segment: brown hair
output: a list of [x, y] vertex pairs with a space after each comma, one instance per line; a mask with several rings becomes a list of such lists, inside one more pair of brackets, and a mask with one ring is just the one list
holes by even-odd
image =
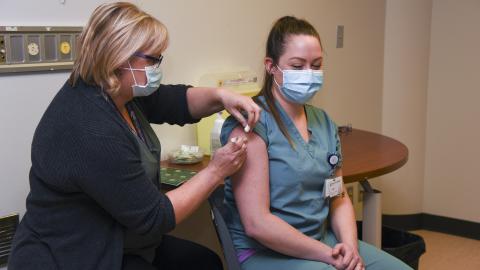
[[95, 85], [100, 87], [109, 93], [115, 95], [120, 88], [120, 83], [117, 72], [118, 68], [127, 61], [136, 52], [140, 51], [154, 55], [160, 55], [166, 48], [168, 44], [168, 35], [166, 27], [160, 22], [131, 3], [123, 2], [101, 4], [94, 11], [79, 38], [77, 49], [77, 55], [69, 81], [73, 87], [79, 79], [90, 85]]
[[[291, 35], [309, 35], [317, 38], [321, 47], [321, 42], [319, 34], [311, 24], [305, 20], [290, 16], [286, 16], [277, 20], [274, 24], [268, 36], [266, 47], [266, 57], [271, 58], [274, 64], [278, 65], [279, 58], [283, 55], [286, 43]], [[274, 97], [272, 92], [273, 80], [273, 75], [265, 69], [263, 86], [260, 91], [254, 99], [262, 108], [272, 114], [283, 135], [286, 137], [292, 147], [295, 147], [285, 125], [281, 119], [278, 109], [275, 106]], [[266, 103], [266, 105], [257, 98], [260, 96], [264, 96]]]

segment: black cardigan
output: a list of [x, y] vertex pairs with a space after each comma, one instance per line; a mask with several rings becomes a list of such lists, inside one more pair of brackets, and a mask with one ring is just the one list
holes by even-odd
[[[81, 81], [75, 87], [65, 84], [52, 101], [42, 118], [34, 134], [31, 153], [32, 165], [30, 172], [30, 191], [26, 202], [27, 210], [16, 233], [9, 261], [8, 270], [27, 269], [66, 269], [71, 270], [106, 269], [110, 270], [121, 269], [123, 250], [123, 236], [126, 229], [150, 237], [159, 237], [175, 227], [175, 218], [172, 204], [147, 177], [142, 167], [139, 153], [138, 142], [118, 113], [98, 87], [89, 86]], [[182, 125], [195, 122], [188, 110], [186, 95], [187, 85], [162, 85], [158, 91], [148, 97], [136, 98], [147, 119], [152, 123], [165, 123]]]

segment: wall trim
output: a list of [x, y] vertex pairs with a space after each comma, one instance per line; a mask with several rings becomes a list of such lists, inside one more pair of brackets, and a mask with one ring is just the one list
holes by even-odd
[[480, 240], [480, 223], [441, 216], [424, 213], [417, 213], [419, 214], [397, 215], [390, 215], [382, 214], [382, 224], [394, 228], [404, 230], [417, 230], [422, 229], [455, 235], [477, 240]]

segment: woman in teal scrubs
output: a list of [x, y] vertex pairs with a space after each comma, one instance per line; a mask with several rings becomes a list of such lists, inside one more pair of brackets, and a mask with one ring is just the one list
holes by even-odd
[[[323, 52], [319, 35], [309, 22], [292, 17], [283, 17], [275, 23], [268, 37], [265, 64], [265, 78], [263, 88], [255, 100], [264, 109], [253, 132], [248, 134], [247, 158], [243, 167], [225, 183], [226, 205], [230, 213], [227, 223], [243, 269], [410, 269], [407, 265], [386, 253], [357, 239], [356, 224], [352, 204], [341, 184], [341, 148], [336, 125], [323, 110], [306, 104], [323, 85]], [[228, 118], [223, 127], [221, 137], [223, 144], [245, 132], [234, 118]]]

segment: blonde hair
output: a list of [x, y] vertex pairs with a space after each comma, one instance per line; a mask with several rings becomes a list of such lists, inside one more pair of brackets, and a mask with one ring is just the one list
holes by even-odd
[[168, 33], [166, 28], [161, 22], [132, 4], [124, 2], [102, 4], [95, 9], [79, 38], [77, 48], [77, 55], [69, 81], [74, 87], [80, 78], [87, 84], [98, 86], [114, 96], [120, 88], [120, 82], [118, 78], [118, 68], [123, 64], [127, 62], [135, 52], [141, 52], [155, 56], [159, 56], [166, 48], [168, 44]]

